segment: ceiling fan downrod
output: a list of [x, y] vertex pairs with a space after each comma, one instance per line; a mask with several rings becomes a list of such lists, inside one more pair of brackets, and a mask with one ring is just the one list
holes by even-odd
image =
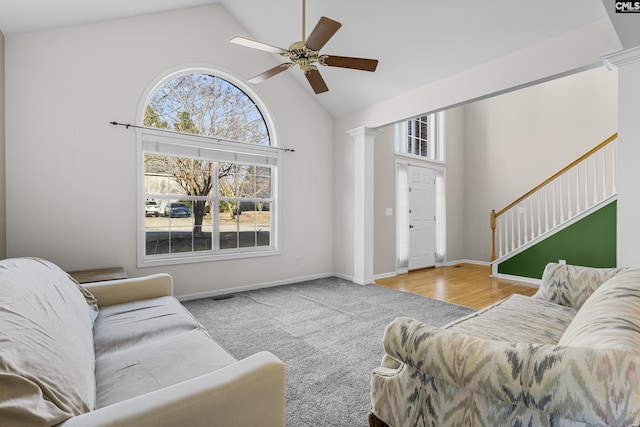
[[306, 0], [302, 0], [302, 39], [301, 39], [304, 43], [306, 40], [306, 35], [305, 24], [306, 18], [305, 20], [306, 12]]

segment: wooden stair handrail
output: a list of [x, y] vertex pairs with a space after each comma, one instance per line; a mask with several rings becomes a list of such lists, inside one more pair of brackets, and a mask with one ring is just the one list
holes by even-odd
[[492, 250], [491, 261], [496, 260], [495, 245], [495, 231], [497, 220], [497, 218], [536, 192], [541, 189], [560, 176], [593, 154], [613, 141], [618, 138], [618, 133], [616, 132], [593, 148], [565, 167], [519, 198], [504, 208], [497, 212], [493, 209], [490, 214], [490, 225], [492, 232]]

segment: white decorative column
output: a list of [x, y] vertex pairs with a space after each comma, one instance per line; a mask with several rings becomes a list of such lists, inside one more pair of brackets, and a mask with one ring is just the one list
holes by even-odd
[[353, 282], [363, 285], [373, 283], [373, 268], [374, 250], [373, 246], [374, 232], [374, 138], [380, 131], [365, 127], [360, 127], [347, 132], [354, 140], [354, 163], [353, 167], [354, 175], [354, 239], [353, 254], [354, 263]]
[[618, 266], [640, 267], [640, 252], [639, 248], [640, 240], [640, 190], [638, 185], [640, 180], [640, 47], [635, 47], [605, 56], [603, 60], [609, 68], [618, 70], [618, 132], [617, 175], [616, 183], [618, 192], [617, 213], [617, 262]]

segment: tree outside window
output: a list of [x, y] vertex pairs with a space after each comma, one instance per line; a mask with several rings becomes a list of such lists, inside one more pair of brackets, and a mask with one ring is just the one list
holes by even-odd
[[160, 144], [143, 144], [144, 200], [157, 206], [157, 216], [145, 211], [144, 228], [144, 257], [169, 257], [173, 254], [203, 254], [236, 253], [264, 249], [274, 249], [273, 228], [274, 201], [273, 188], [277, 156], [265, 157], [256, 155], [249, 145], [268, 148], [271, 144], [267, 125], [258, 107], [248, 95], [227, 80], [209, 74], [193, 73], [178, 76], [165, 82], [153, 92], [144, 110], [143, 126], [167, 132]]

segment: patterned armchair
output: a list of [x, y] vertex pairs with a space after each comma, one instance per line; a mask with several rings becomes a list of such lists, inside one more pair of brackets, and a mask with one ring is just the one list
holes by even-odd
[[545, 269], [541, 288], [534, 297], [513, 296], [488, 308], [438, 329], [414, 319], [398, 318], [387, 327], [383, 341], [385, 353], [382, 363], [372, 374], [372, 405], [371, 426], [389, 425], [394, 427], [413, 426], [628, 426], [640, 424], [640, 270], [600, 269], [550, 264]]

